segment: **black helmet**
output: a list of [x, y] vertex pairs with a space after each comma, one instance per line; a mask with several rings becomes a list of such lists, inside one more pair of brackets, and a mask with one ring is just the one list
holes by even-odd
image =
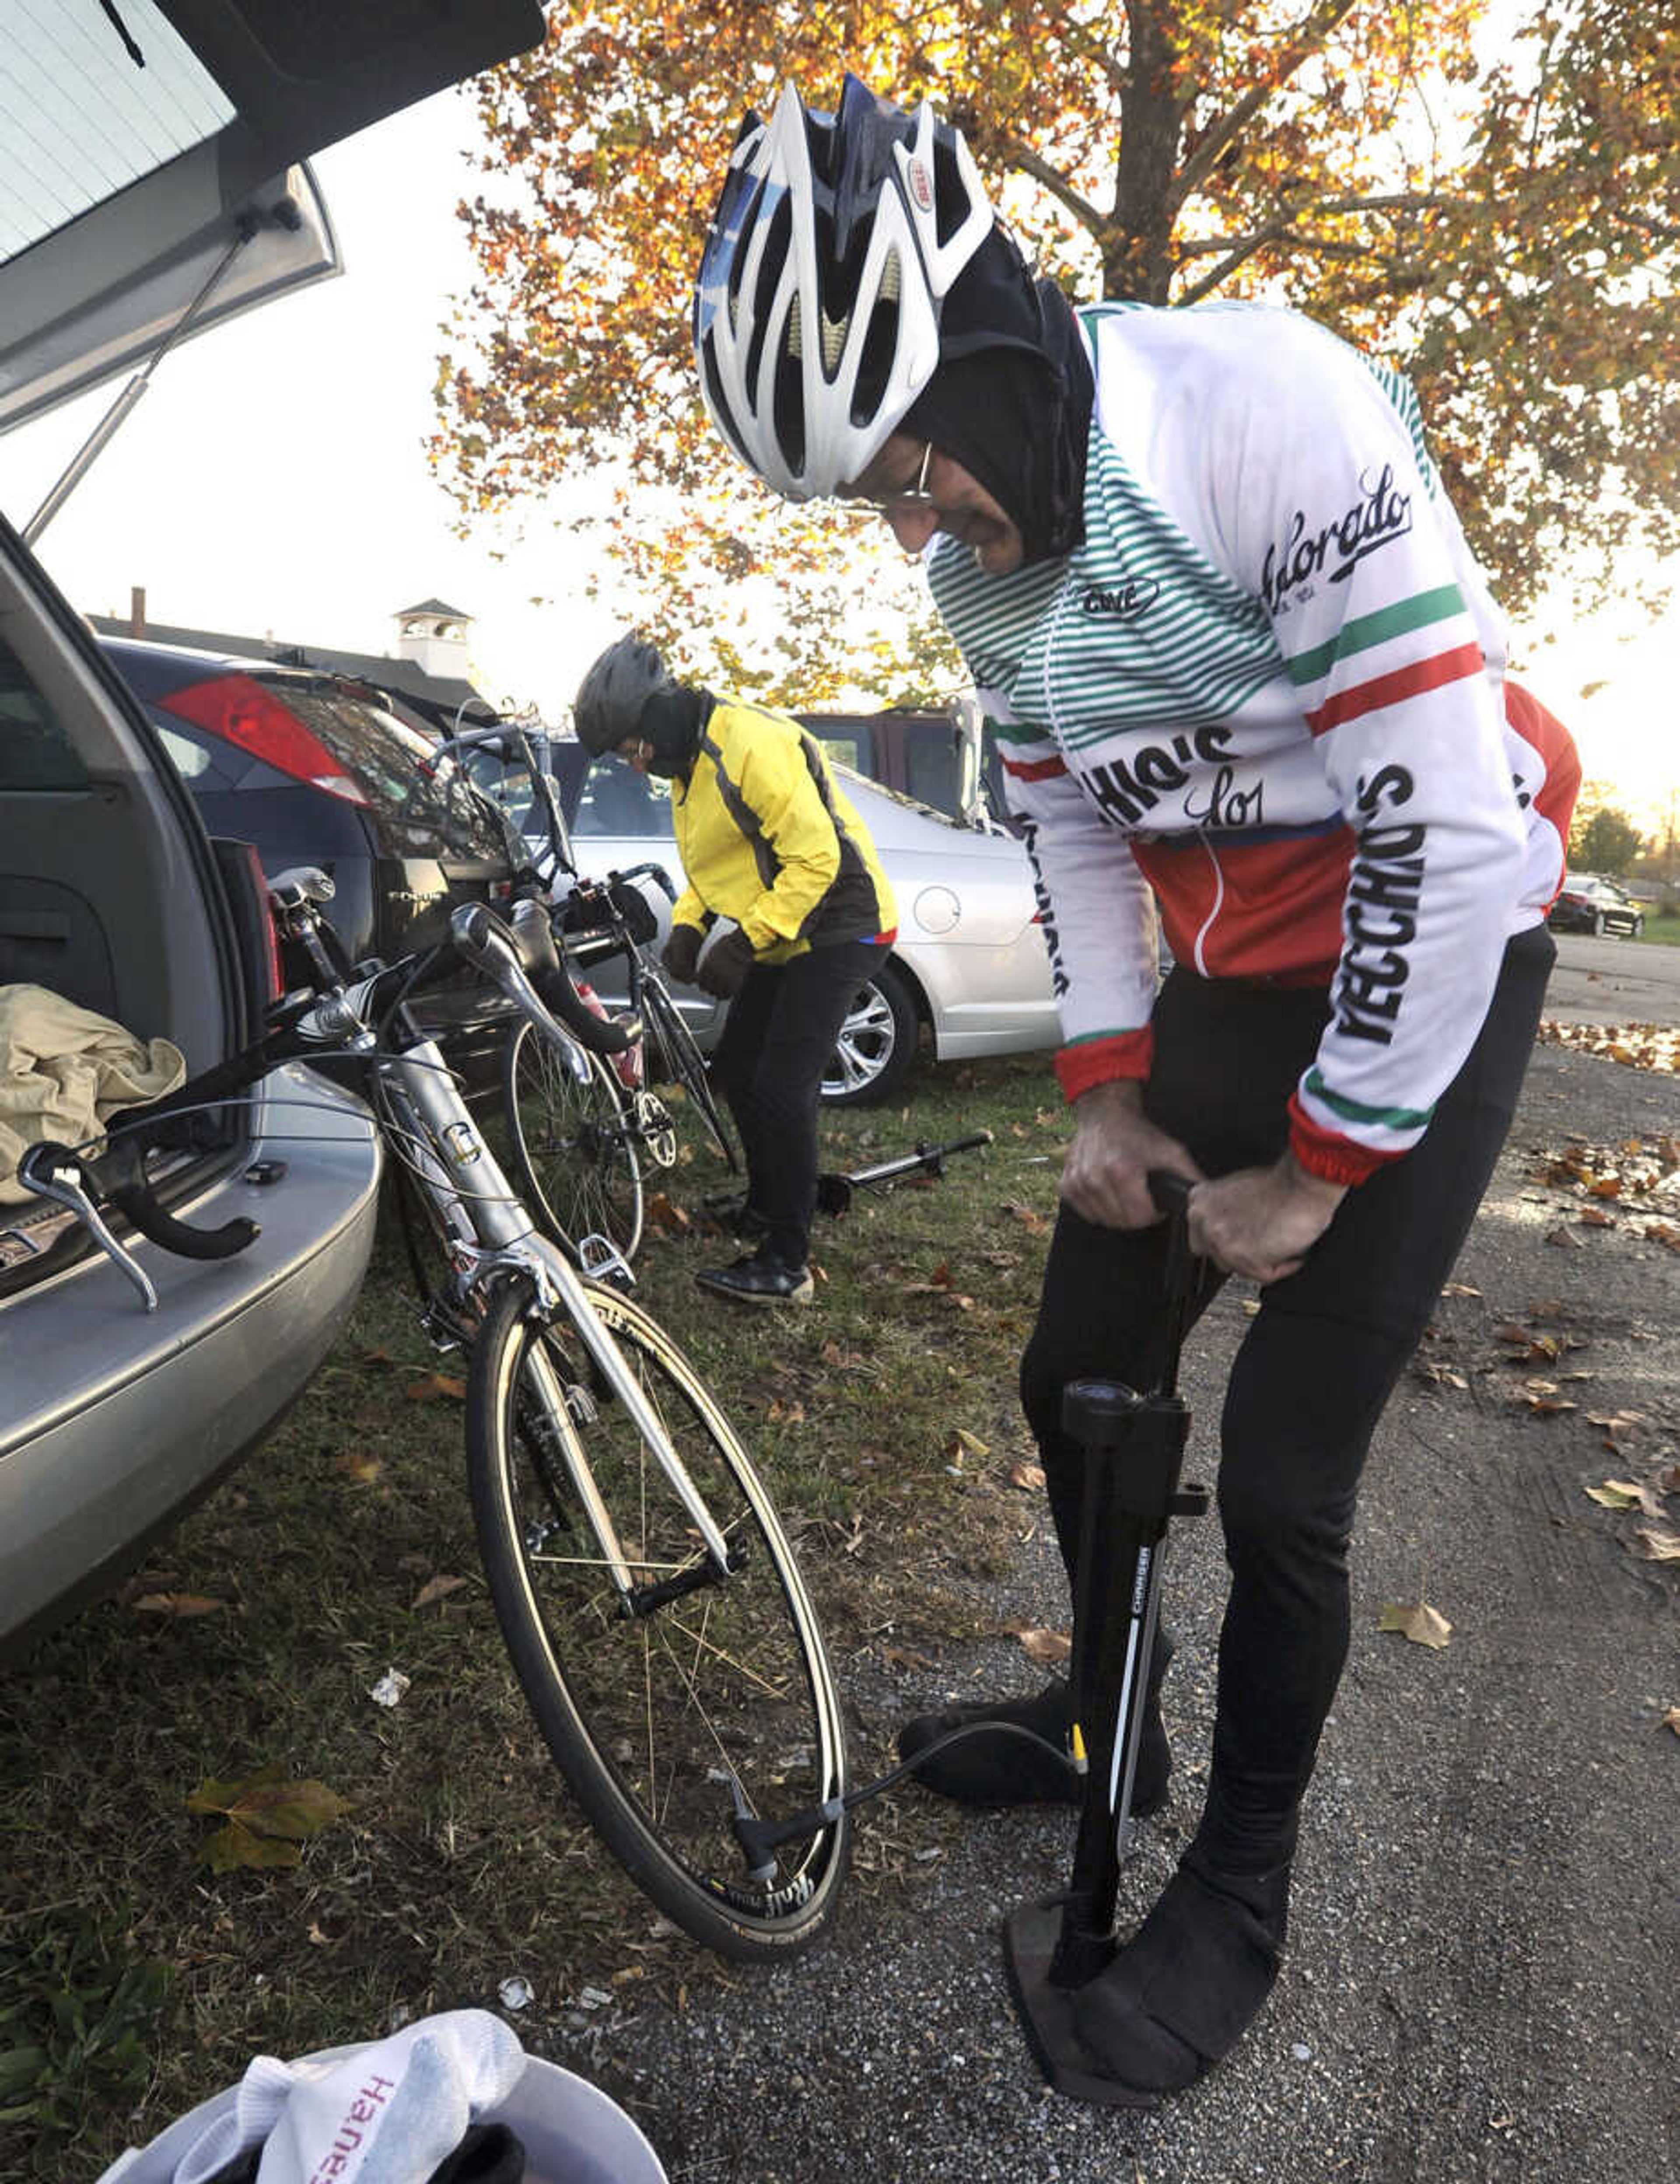
[[579, 741], [593, 757], [609, 752], [639, 729], [644, 708], [652, 698], [676, 692], [678, 687], [655, 647], [632, 632], [615, 641], [597, 658], [581, 681], [573, 705], [574, 724]]

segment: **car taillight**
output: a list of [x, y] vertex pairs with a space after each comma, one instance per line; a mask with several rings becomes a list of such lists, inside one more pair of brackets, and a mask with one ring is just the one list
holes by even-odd
[[279, 1000], [284, 990], [278, 938], [269, 900], [268, 881], [255, 845], [245, 844], [256, 900], [261, 908], [260, 928], [264, 954], [267, 1002]]
[[270, 689], [247, 675], [233, 674], [188, 686], [156, 701], [163, 708], [247, 751], [286, 776], [359, 805], [369, 800], [320, 739]]

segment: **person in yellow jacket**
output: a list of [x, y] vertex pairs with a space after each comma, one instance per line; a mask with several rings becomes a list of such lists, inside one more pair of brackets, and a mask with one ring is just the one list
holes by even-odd
[[673, 977], [732, 1002], [710, 1067], [737, 1123], [747, 1158], [748, 1190], [736, 1227], [751, 1249], [732, 1264], [697, 1276], [708, 1290], [747, 1303], [809, 1302], [813, 1289], [806, 1256], [817, 1185], [816, 1121], [821, 1076], [850, 1005], [896, 937], [894, 899], [863, 822], [833, 781], [818, 742], [788, 716], [676, 681], [653, 645], [631, 632], [607, 648], [586, 673], [573, 707], [577, 738], [594, 757], [613, 753], [639, 771], [670, 778], [675, 838], [687, 879], [662, 961]]

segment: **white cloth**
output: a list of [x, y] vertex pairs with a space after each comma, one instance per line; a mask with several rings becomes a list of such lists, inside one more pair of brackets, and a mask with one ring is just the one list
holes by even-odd
[[29, 1145], [42, 1139], [73, 1147], [98, 1137], [101, 1128], [119, 1109], [162, 1097], [178, 1088], [187, 1075], [183, 1055], [166, 1039], [140, 1039], [117, 1023], [37, 985], [0, 985], [0, 1203], [36, 1202], [16, 1180], [17, 1164]]
[[526, 2059], [518, 2038], [503, 2021], [484, 2010], [459, 2010], [425, 2018], [383, 2041], [332, 2059], [309, 2059], [292, 2064], [259, 2055], [248, 2067], [231, 2103], [186, 2143], [164, 2148], [171, 2132], [145, 2152], [128, 2151], [103, 2174], [103, 2184], [203, 2184], [243, 2152], [263, 2144], [257, 2184], [422, 2184], [465, 2137], [469, 2124], [506, 2099], [525, 2071]]

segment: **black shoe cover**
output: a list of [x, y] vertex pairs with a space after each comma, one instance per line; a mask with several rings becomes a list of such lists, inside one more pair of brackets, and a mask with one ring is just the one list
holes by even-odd
[[1071, 2005], [1072, 2029], [1094, 2072], [1145, 2098], [1162, 2098], [1191, 2086], [1228, 2052], [1258, 2014], [1277, 1978], [1287, 1930], [1288, 1864], [1260, 1875], [1229, 1875], [1200, 1866], [1193, 1847], [1132, 1942], [1121, 1949], [1111, 1965], [1076, 1992]]
[[[910, 1760], [938, 1738], [959, 1728], [972, 1726], [974, 1732], [937, 1753], [916, 1770], [915, 1779], [926, 1789], [958, 1802], [991, 1808], [1034, 1803], [1081, 1804], [1085, 1783], [1066, 1753], [1073, 1714], [1069, 1686], [1054, 1678], [1042, 1693], [1030, 1699], [957, 1706], [912, 1719], [898, 1734], [898, 1748], [902, 1759]], [[1142, 1819], [1159, 1811], [1166, 1802], [1171, 1760], [1159, 1702], [1158, 1675], [1151, 1681], [1133, 1782], [1132, 1816]], [[987, 1736], [979, 1729], [991, 1724], [1008, 1724], [1032, 1731], [1054, 1751], [1011, 1732]], [[1171, 1654], [1170, 1646], [1160, 1663], [1162, 1674]]]

